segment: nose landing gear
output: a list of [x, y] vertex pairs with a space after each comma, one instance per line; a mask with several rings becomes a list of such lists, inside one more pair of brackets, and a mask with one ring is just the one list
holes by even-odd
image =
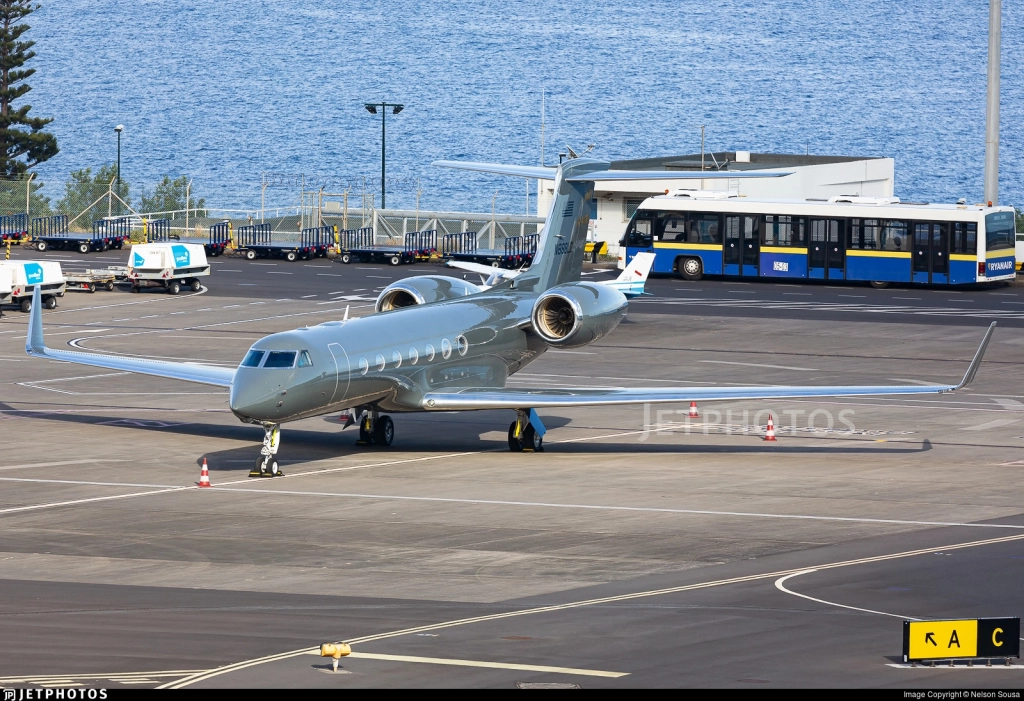
[[260, 457], [256, 459], [253, 469], [249, 473], [249, 477], [279, 477], [284, 475], [279, 466], [276, 456], [280, 443], [280, 426], [276, 424], [264, 424], [265, 435]]

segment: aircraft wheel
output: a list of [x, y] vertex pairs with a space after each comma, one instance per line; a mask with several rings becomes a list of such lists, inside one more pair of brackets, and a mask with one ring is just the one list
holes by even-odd
[[543, 437], [537, 433], [532, 425], [528, 425], [524, 431], [523, 439], [524, 449], [531, 449], [535, 452], [543, 452]]
[[360, 423], [358, 443], [366, 445], [373, 444], [374, 442], [374, 436], [372, 432], [368, 431], [363, 427], [362, 423]]
[[509, 450], [512, 452], [523, 452], [523, 437], [516, 437], [517, 422], [513, 421], [510, 425], [508, 433], [508, 440]]
[[385, 447], [391, 446], [394, 436], [394, 424], [391, 418], [385, 415], [379, 417], [374, 428], [374, 434], [375, 442], [378, 446]]
[[701, 260], [699, 258], [687, 257], [677, 261], [676, 267], [679, 277], [685, 280], [692, 281], [696, 281], [701, 279], [703, 275]]

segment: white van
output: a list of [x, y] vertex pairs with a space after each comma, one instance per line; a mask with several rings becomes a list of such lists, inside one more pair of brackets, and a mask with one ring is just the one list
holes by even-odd
[[178, 294], [182, 286], [190, 287], [194, 291], [199, 291], [202, 286], [198, 278], [210, 275], [210, 268], [203, 245], [198, 244], [164, 242], [160, 243], [138, 244], [131, 247], [128, 264], [128, 278], [132, 286], [132, 292], [139, 292], [142, 287], [161, 287], [171, 294]]
[[3, 279], [8, 280], [11, 288], [11, 297], [9, 301], [19, 306], [23, 312], [30, 312], [34, 286], [40, 285], [44, 309], [54, 309], [57, 305], [57, 298], [64, 296], [66, 284], [60, 263], [52, 261], [25, 261], [5, 260], [0, 262], [0, 286], [4, 285]]

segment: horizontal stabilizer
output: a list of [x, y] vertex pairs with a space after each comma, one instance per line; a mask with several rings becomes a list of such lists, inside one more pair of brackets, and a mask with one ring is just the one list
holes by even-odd
[[588, 182], [638, 180], [657, 180], [680, 179], [686, 180], [721, 179], [767, 178], [787, 176], [793, 172], [773, 171], [646, 171], [606, 170], [591, 172], [573, 177], [567, 177], [568, 182]]
[[435, 166], [453, 168], [472, 171], [528, 178], [554, 180], [558, 169], [553, 167], [509, 165], [479, 162], [471, 162], [440, 160], [431, 164]]

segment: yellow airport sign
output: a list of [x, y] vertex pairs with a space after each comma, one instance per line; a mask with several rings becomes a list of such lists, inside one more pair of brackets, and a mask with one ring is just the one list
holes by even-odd
[[963, 619], [920, 621], [904, 621], [903, 661], [945, 660], [960, 658], [1019, 657], [1020, 618], [990, 618], [986, 619]]

